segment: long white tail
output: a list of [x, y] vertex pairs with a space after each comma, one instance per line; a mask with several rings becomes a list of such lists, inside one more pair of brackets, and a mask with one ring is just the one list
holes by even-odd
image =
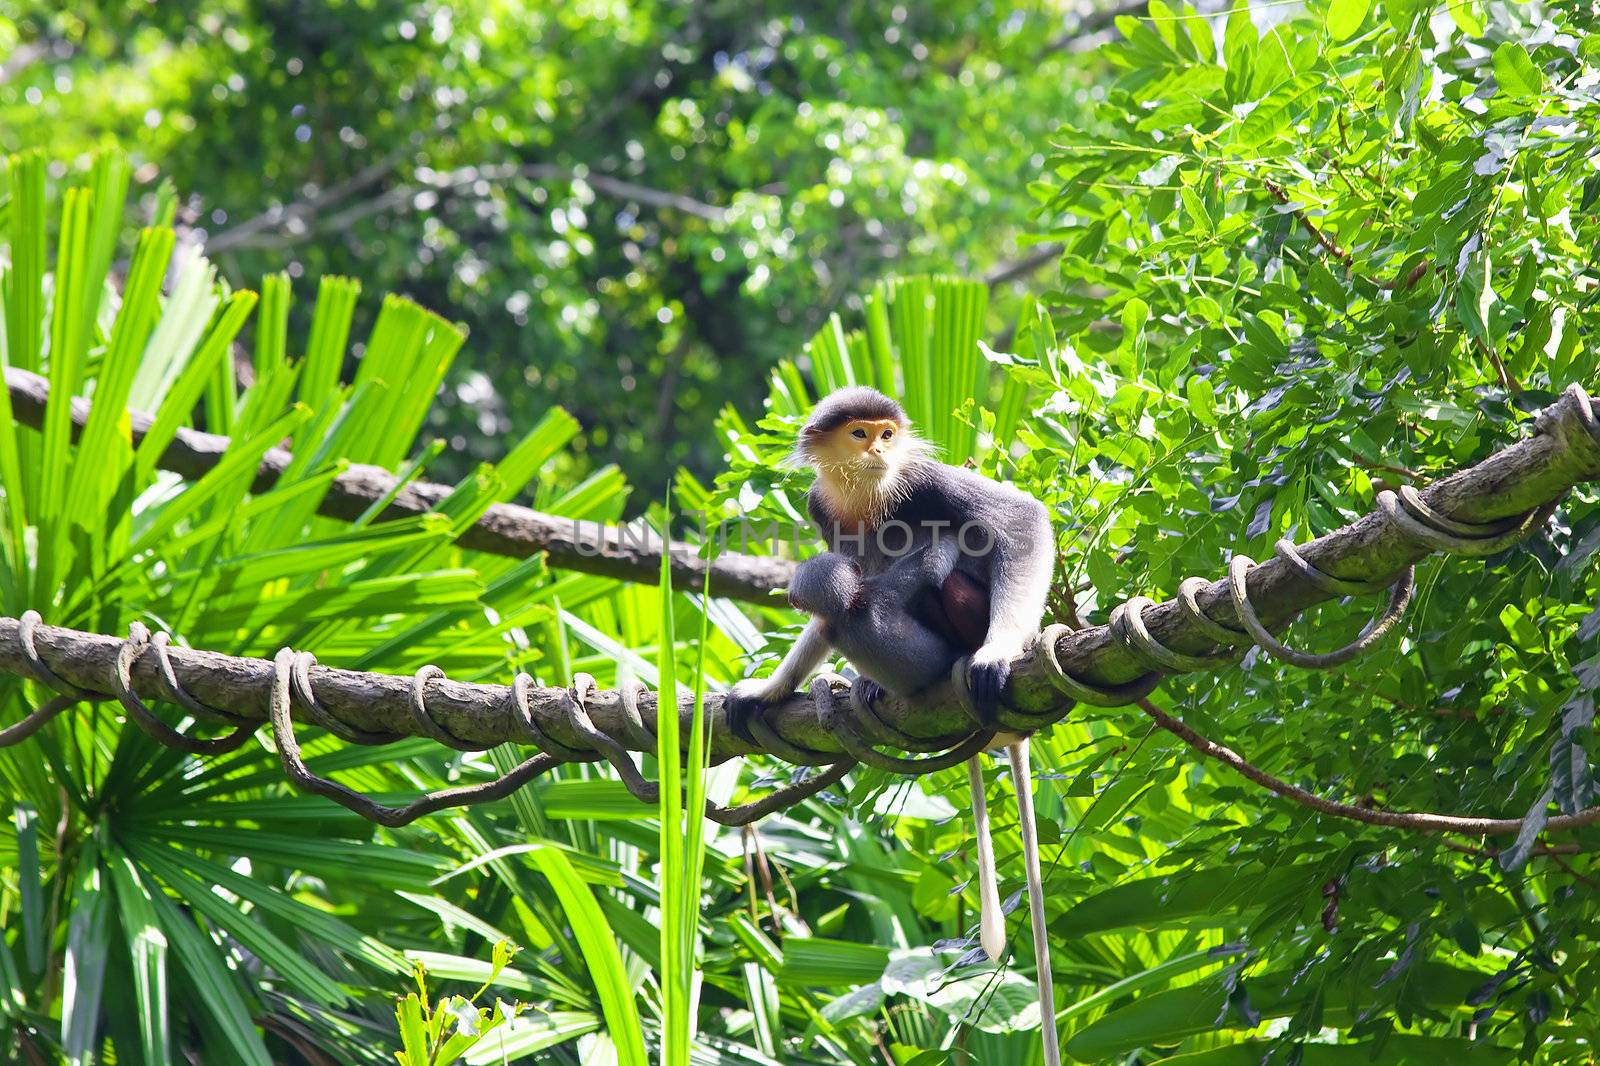
[[1053, 979], [1051, 969], [1033, 799], [1028, 739], [1025, 737], [1008, 746], [1014, 784], [1017, 792], [1018, 812], [1021, 827], [1029, 904], [1035, 951], [1045, 1066], [1061, 1066], [1058, 1036], [1054, 1018]]
[[998, 894], [998, 881], [979, 755], [975, 755], [967, 764], [972, 805], [974, 829], [977, 841], [980, 902], [980, 942], [990, 961], [999, 961], [1004, 952], [1006, 938], [1005, 925]]

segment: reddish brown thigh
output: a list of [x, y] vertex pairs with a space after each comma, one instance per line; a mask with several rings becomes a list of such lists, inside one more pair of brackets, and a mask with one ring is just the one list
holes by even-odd
[[941, 596], [944, 612], [959, 643], [966, 652], [973, 652], [980, 648], [986, 640], [990, 619], [990, 602], [988, 588], [960, 570], [953, 570], [943, 582]]

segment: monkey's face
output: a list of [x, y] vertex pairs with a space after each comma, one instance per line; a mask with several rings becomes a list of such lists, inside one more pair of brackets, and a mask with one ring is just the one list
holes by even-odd
[[859, 478], [875, 479], [889, 472], [900, 459], [899, 449], [904, 427], [894, 419], [860, 419], [849, 421], [828, 433], [810, 449], [819, 467], [842, 471], [854, 471]]

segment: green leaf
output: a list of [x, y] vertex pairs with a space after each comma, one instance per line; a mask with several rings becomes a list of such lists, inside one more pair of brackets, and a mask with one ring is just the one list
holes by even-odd
[[608, 1031], [617, 1051], [619, 1066], [647, 1066], [638, 1006], [633, 987], [604, 916], [589, 889], [581, 880], [564, 854], [552, 846], [529, 852], [530, 858], [550, 882], [583, 952], [584, 959], [600, 999]]
[[175, 955], [180, 961], [209, 1018], [229, 1045], [229, 1057], [252, 1066], [271, 1066], [272, 1061], [252, 1020], [251, 1011], [242, 998], [236, 971], [224, 965], [225, 951], [199, 931], [190, 917], [182, 912], [163, 893], [152, 892], [150, 899]]
[[292, 980], [301, 992], [328, 1006], [339, 1006], [348, 1002], [348, 995], [342, 987], [254, 917], [246, 914], [214, 892], [210, 886], [186, 872], [175, 854], [167, 854], [168, 848], [146, 847], [138, 850], [139, 858], [149, 870], [180, 898], [208, 921], [228, 931], [245, 948], [279, 971], [286, 979]]
[[1190, 871], [1177, 875], [1141, 878], [1109, 888], [1081, 900], [1051, 922], [1052, 932], [1071, 941], [1087, 935], [1131, 927], [1152, 928], [1198, 919], [1201, 925], [1217, 926], [1235, 923], [1238, 915], [1264, 906], [1288, 894], [1317, 889], [1327, 875], [1319, 865], [1283, 866], [1263, 873], [1224, 868]]
[[1104, 1007], [1108, 1007], [1127, 996], [1160, 988], [1170, 983], [1174, 978], [1202, 968], [1220, 964], [1247, 951], [1243, 946], [1224, 946], [1215, 949], [1193, 952], [1167, 960], [1101, 988], [1096, 992], [1057, 1011], [1056, 1018], [1057, 1024]]
[[[1395, 1034], [1380, 1041], [1355, 1041], [1332, 1044], [1316, 1042], [1297, 1045], [1301, 1066], [1369, 1066], [1377, 1062], [1403, 1064], [1457, 1063], [1486, 1064], [1509, 1062], [1516, 1058], [1514, 1049], [1458, 1038]], [[1275, 1045], [1269, 1041], [1247, 1041], [1159, 1060], [1162, 1066], [1257, 1066], [1270, 1055]]]
[[44, 970], [47, 933], [44, 920], [44, 897], [38, 850], [38, 813], [32, 806], [26, 803], [19, 803], [13, 808], [12, 817], [16, 833], [17, 875], [21, 908], [20, 918], [26, 963], [31, 971], [38, 973]]
[[1262, 145], [1286, 130], [1305, 108], [1320, 86], [1322, 80], [1314, 75], [1304, 74], [1279, 86], [1259, 101], [1236, 128], [1235, 138], [1241, 147], [1250, 148]]
[[91, 842], [79, 863], [69, 902], [69, 919], [63, 974], [61, 1036], [66, 1060], [73, 1066], [93, 1061], [97, 1047], [109, 941], [108, 930], [110, 912], [106, 896], [105, 871], [99, 864], [97, 850]]
[[521, 1016], [501, 1027], [490, 1037], [477, 1044], [466, 1056], [467, 1066], [499, 1066], [503, 1063], [520, 1059], [539, 1062], [537, 1053], [570, 1042], [601, 1029], [601, 1020], [590, 1012], [555, 1011], [535, 1016]]
[[[1149, 994], [1110, 1012], [1081, 1029], [1067, 1041], [1066, 1050], [1075, 1058], [1085, 1062], [1105, 1062], [1140, 1047], [1172, 1044], [1190, 1035], [1242, 1027], [1218, 1022], [1229, 994], [1218, 977], [1208, 977], [1193, 985]], [[1294, 1014], [1317, 991], [1313, 982], [1298, 982], [1287, 972], [1249, 978], [1247, 985], [1251, 1005], [1261, 1018], [1280, 1018]], [[1442, 1009], [1459, 1007], [1471, 990], [1483, 981], [1486, 975], [1424, 963], [1425, 972], [1416, 974], [1408, 986], [1419, 1002], [1435, 1005]], [[1333, 999], [1324, 1008], [1323, 1024], [1335, 1027], [1345, 1025], [1354, 1017], [1349, 1000]], [[1371, 981], [1382, 972], [1369, 964]]]
[[149, 891], [129, 856], [119, 850], [108, 855], [109, 870], [116, 897], [117, 909], [129, 949], [134, 982], [134, 998], [144, 1060], [148, 1063], [166, 1062], [169, 1058], [169, 1010], [167, 980], [167, 941]]
[[1330, 0], [1326, 18], [1327, 31], [1334, 41], [1343, 42], [1356, 34], [1365, 22], [1373, 0]]
[[1497, 47], [1493, 56], [1493, 66], [1497, 83], [1502, 92], [1515, 98], [1535, 98], [1543, 91], [1543, 77], [1524, 47], [1515, 41], [1505, 41]]
[[1484, 15], [1479, 4], [1471, 0], [1464, 0], [1464, 2], [1448, 4], [1446, 9], [1461, 32], [1469, 37], [1481, 38], [1485, 31]]
[[872, 944], [864, 944], [819, 937], [789, 938], [784, 944], [783, 966], [778, 975], [780, 983], [790, 985], [831, 987], [852, 986], [875, 980], [882, 974], [890, 958], [890, 949]]
[[378, 940], [359, 931], [340, 919], [288, 896], [257, 880], [243, 875], [227, 867], [181, 850], [146, 841], [140, 841], [131, 845], [130, 852], [153, 869], [167, 862], [182, 868], [204, 882], [215, 885], [251, 904], [258, 914], [270, 916], [283, 927], [297, 930], [323, 944], [359, 959], [383, 972], [403, 974], [409, 971], [408, 963], [399, 952]]
[[417, 994], [411, 992], [399, 1000], [396, 1007], [396, 1015], [403, 1049], [397, 1054], [402, 1066], [433, 1066], [433, 1059], [429, 1052], [429, 1043], [423, 1019], [422, 1003]]

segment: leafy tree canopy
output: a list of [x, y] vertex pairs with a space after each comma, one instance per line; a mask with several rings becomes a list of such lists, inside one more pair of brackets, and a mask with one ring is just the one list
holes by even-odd
[[23, 5], [0, 32], [32, 50], [0, 87], [0, 149], [48, 143], [65, 160], [111, 136], [183, 191], [176, 221], [202, 239], [232, 284], [253, 287], [262, 274], [287, 268], [303, 292], [325, 273], [356, 276], [373, 292], [400, 291], [467, 324], [484, 359], [455, 373], [432, 424], [460, 456], [447, 469], [495, 456], [552, 401], [578, 416], [593, 455], [658, 484], [678, 462], [709, 474], [720, 454], [705, 428], [725, 401], [758, 393], [764, 373], [814, 332], [826, 315], [887, 271], [958, 270], [976, 276], [1031, 253], [1017, 244], [1034, 204], [1024, 189], [1062, 115], [1080, 108], [1082, 58], [1069, 50], [1075, 23], [1053, 4], [818, 5], [381, 3]]

